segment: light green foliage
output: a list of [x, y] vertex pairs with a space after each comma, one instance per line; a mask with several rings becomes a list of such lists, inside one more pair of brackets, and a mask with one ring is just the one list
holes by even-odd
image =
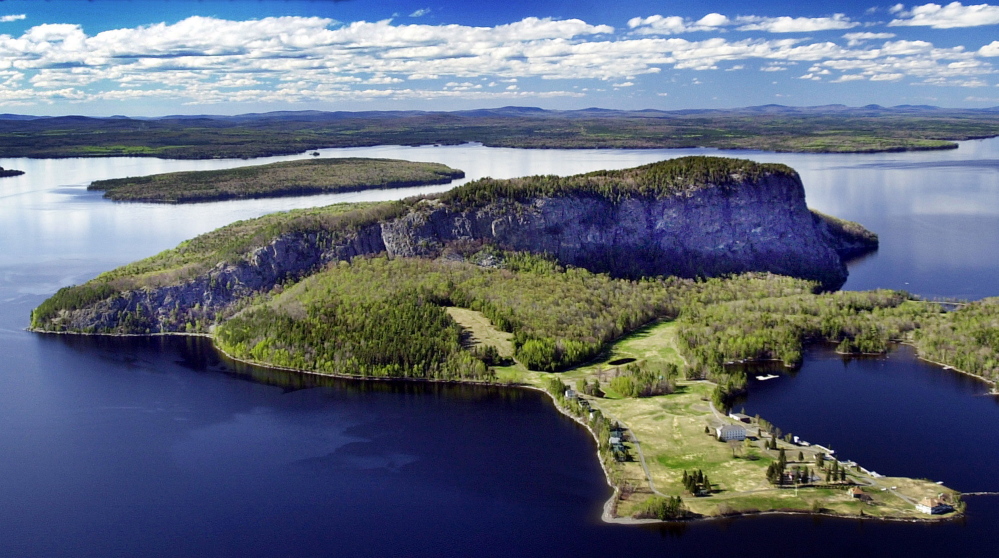
[[978, 375], [993, 381], [999, 381], [999, 298], [990, 298], [974, 302], [953, 311], [937, 315], [913, 333], [913, 341], [922, 357], [948, 364], [966, 372]]
[[780, 359], [790, 366], [800, 364], [804, 342], [815, 340], [844, 341], [840, 347], [848, 351], [885, 352], [889, 340], [899, 338], [939, 312], [937, 306], [907, 303], [907, 294], [893, 291], [868, 291], [759, 297], [686, 307], [679, 320], [679, 341], [684, 354], [693, 365], [711, 371], [721, 370], [725, 362], [749, 359]]
[[611, 379], [610, 388], [623, 397], [647, 397], [672, 393], [675, 389], [675, 382], [679, 374], [677, 366], [671, 363], [662, 365], [657, 363], [641, 366], [630, 364], [625, 367], [622, 373]]
[[[573, 268], [565, 269], [541, 260], [530, 264], [528, 256], [520, 255], [511, 259], [515, 268], [529, 271], [483, 268], [469, 263], [419, 259], [357, 258], [350, 263], [342, 262], [308, 278], [274, 298], [268, 305], [274, 311], [294, 319], [305, 319], [314, 308], [336, 303], [373, 305], [384, 304], [394, 296], [418, 296], [440, 306], [458, 306], [480, 311], [499, 327], [513, 331], [517, 359], [530, 368], [550, 371], [580, 362], [594, 354], [607, 342], [651, 320], [674, 311], [671, 301], [682, 281], [625, 281]], [[244, 320], [273, 319], [269, 313], [256, 314], [251, 311]], [[231, 331], [231, 324], [224, 324], [221, 331]], [[262, 340], [266, 335], [258, 328]]]

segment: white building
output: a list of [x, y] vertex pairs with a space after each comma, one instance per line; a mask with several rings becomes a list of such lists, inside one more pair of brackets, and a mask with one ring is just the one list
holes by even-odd
[[737, 441], [745, 440], [746, 436], [746, 430], [742, 425], [727, 424], [716, 427], [716, 433], [717, 437], [720, 441], [739, 440]]

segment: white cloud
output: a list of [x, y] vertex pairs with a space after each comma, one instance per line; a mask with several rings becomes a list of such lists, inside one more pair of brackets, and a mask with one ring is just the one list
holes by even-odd
[[[999, 55], [999, 40], [972, 52], [961, 47], [938, 48], [928, 41], [887, 41], [875, 48], [799, 38], [746, 38], [737, 41], [716, 36], [696, 41], [634, 31], [644, 27], [668, 27], [676, 22], [639, 18], [629, 31], [615, 35], [613, 27], [580, 21], [531, 18], [492, 27], [417, 24], [397, 25], [390, 20], [343, 25], [326, 18], [284, 17], [237, 21], [195, 16], [173, 24], [158, 24], [87, 34], [79, 25], [47, 24], [31, 27], [18, 37], [0, 33], [0, 103], [49, 102], [60, 98], [76, 101], [125, 98], [172, 98], [194, 103], [433, 98], [458, 97], [485, 99], [484, 94], [528, 96], [567, 96], [569, 92], [521, 90], [512, 85], [520, 78], [551, 80], [598, 79], [618, 88], [636, 83], [636, 77], [668, 70], [744, 69], [744, 61], [758, 61], [763, 71], [776, 71], [803, 61], [811, 65], [804, 79], [843, 81], [852, 79], [885, 80], [913, 79], [925, 84], [975, 86], [995, 70], [985, 57]], [[684, 28], [713, 26], [718, 29], [746, 24], [744, 19], [709, 14], [696, 21], [680, 21]], [[888, 33], [847, 33], [843, 38], [853, 41], [894, 38]]]
[[764, 31], [774, 33], [789, 33], [847, 29], [861, 25], [840, 13], [827, 17], [812, 18], [802, 17], [793, 18], [786, 16], [777, 17], [739, 16], [733, 19], [718, 13], [710, 13], [696, 21], [678, 16], [669, 16], [655, 15], [644, 18], [636, 17], [629, 20], [628, 25], [636, 34], [657, 35], [664, 35], [698, 31], [715, 31], [734, 25], [739, 31]]
[[938, 29], [957, 28], [999, 24], [999, 6], [984, 4], [964, 6], [961, 2], [953, 2], [944, 6], [933, 3], [915, 6], [909, 11], [901, 9], [894, 13], [900, 17], [889, 22], [888, 26], [927, 26]]
[[809, 18], [805, 17], [792, 18], [787, 16], [777, 17], [739, 16], [736, 21], [743, 24], [736, 29], [742, 31], [765, 31], [775, 33], [791, 33], [846, 29], [858, 26], [859, 22], [853, 22], [843, 14], [838, 13], [830, 17]]
[[987, 57], [999, 57], [999, 41], [993, 41], [993, 42], [980, 48], [976, 53], [980, 56]]
[[8, 15], [0, 16], [0, 23], [5, 23], [17, 21], [26, 19], [26, 14], [16, 14], [14, 15]]
[[842, 37], [848, 40], [848, 46], [856, 46], [865, 42], [865, 41], [872, 40], [891, 39], [897, 36], [893, 33], [858, 32], [845, 33]]
[[432, 10], [429, 8], [420, 8], [409, 14], [409, 18], [418, 18], [429, 14]]

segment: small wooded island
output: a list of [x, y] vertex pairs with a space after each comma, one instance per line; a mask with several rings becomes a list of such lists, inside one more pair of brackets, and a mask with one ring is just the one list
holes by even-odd
[[12, 169], [6, 169], [0, 166], [0, 178], [7, 177], [19, 176], [25, 174], [25, 172], [20, 170]]
[[381, 188], [397, 188], [435, 184], [444, 184], [464, 176], [464, 172], [439, 163], [427, 163], [388, 159], [360, 158], [316, 158], [305, 160], [290, 161], [220, 170], [179, 172], [96, 181], [89, 185], [88, 190], [106, 191], [103, 197], [117, 201], [168, 203], [191, 203], [241, 199], [339, 193]]
[[770, 358], [797, 366], [806, 342], [832, 342], [843, 352], [886, 352], [896, 340], [914, 344], [920, 354], [993, 382], [999, 375], [998, 300], [987, 299], [951, 312], [896, 291], [835, 292], [847, 277], [843, 258], [877, 248], [877, 237], [861, 226], [808, 211], [799, 175], [787, 166], [709, 157], [687, 157], [619, 171], [473, 182], [438, 195], [387, 203], [347, 204], [275, 214], [226, 226], [151, 257], [103, 274], [86, 284], [62, 289], [32, 312], [32, 329], [42, 332], [109, 334], [210, 334], [217, 347], [234, 359], [282, 369], [359, 378], [501, 383], [546, 390], [561, 410], [591, 430], [614, 495], [604, 511], [610, 521], [668, 520], [778, 511], [914, 520], [953, 517], [964, 510], [959, 493], [926, 480], [881, 477], [822, 448], [799, 440], [760, 417], [728, 416], [734, 397], [746, 389], [746, 373], [732, 363]]

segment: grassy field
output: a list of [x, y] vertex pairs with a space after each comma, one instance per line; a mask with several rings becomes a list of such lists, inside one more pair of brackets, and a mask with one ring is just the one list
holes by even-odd
[[[707, 381], [680, 381], [673, 394], [643, 398], [622, 398], [608, 388], [609, 380], [624, 366], [610, 363], [635, 358], [626, 364], [650, 365], [683, 362], [676, 348], [676, 323], [667, 321], [653, 324], [617, 341], [597, 361], [557, 375], [571, 388], [579, 379], [600, 380], [605, 397], [586, 397], [592, 408], [599, 409], [608, 419], [621, 422], [640, 443], [649, 475], [645, 474], [634, 442], [627, 444], [635, 460], [622, 463], [610, 462], [612, 480], [621, 489], [614, 508], [619, 517], [632, 516], [653, 493], [681, 496], [690, 511], [700, 517], [774, 511], [817, 512], [851, 516], [863, 516], [899, 519], [931, 519], [915, 509], [914, 503], [925, 497], [935, 497], [942, 492], [953, 498], [956, 492], [926, 480], [882, 477], [874, 478], [862, 470], [848, 469], [848, 482], [816, 487], [776, 488], [766, 478], [767, 467], [777, 459], [779, 451], [765, 448], [771, 436], [764, 431], [762, 439], [757, 436], [759, 425], [746, 425], [751, 440], [733, 444], [721, 442], [705, 432], [705, 426], [737, 422], [713, 410], [710, 401], [714, 384]], [[815, 469], [817, 448], [800, 446], [780, 440], [779, 447], [785, 449], [789, 467], [800, 466]], [[711, 479], [712, 489], [710, 495], [694, 496], [685, 492], [682, 482], [683, 471], [701, 470]], [[526, 371], [517, 364], [503, 369], [504, 377], [539, 386], [545, 374]], [[497, 334], [488, 323], [462, 316], [459, 322], [475, 331], [477, 339], [491, 339]], [[854, 486], [862, 487], [866, 499], [853, 498], [847, 490]], [[804, 460], [798, 461], [799, 450]]]
[[438, 163], [426, 163], [384, 159], [346, 158], [328, 158], [280, 162], [270, 164], [219, 170], [166, 173], [148, 176], [94, 181], [87, 189], [106, 192], [103, 197], [118, 201], [169, 203], [189, 203], [237, 199], [305, 195], [345, 192], [381, 188], [394, 188], [432, 184], [442, 184], [464, 176], [463, 172]]
[[511, 359], [514, 355], [513, 334], [501, 331], [492, 326], [491, 322], [480, 312], [458, 307], [446, 307], [448, 314], [469, 334], [468, 341], [471, 346], [480, 345], [488, 345], [496, 348], [500, 356]]

